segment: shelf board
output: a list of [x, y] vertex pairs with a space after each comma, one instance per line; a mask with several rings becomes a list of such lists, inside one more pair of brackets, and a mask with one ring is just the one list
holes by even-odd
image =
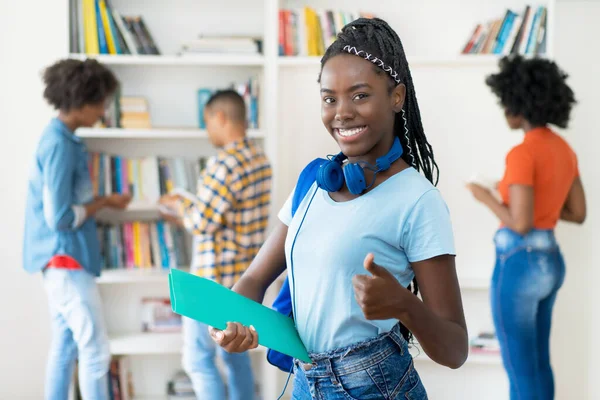
[[[429, 66], [433, 67], [440, 66], [448, 66], [452, 67], [486, 65], [495, 65], [502, 56], [487, 54], [475, 54], [473, 55], [458, 55], [454, 57], [440, 58], [416, 57], [412, 57], [408, 59], [410, 66], [420, 66], [424, 67]], [[288, 67], [315, 66], [320, 64], [321, 56], [280, 56], [278, 59], [278, 65], [282, 67]]]
[[[163, 128], [141, 129], [107, 128], [79, 128], [76, 132], [77, 136], [83, 138], [92, 138], [107, 139], [111, 138], [132, 139], [209, 139], [206, 130], [190, 128]], [[247, 131], [247, 135], [252, 138], [264, 138], [264, 132], [260, 130], [251, 129]]]
[[110, 338], [110, 348], [111, 354], [118, 355], [141, 355], [174, 354], [180, 354], [183, 345], [181, 332], [167, 333], [137, 333], [116, 335]]
[[[102, 270], [101, 276], [97, 280], [97, 284], [114, 284], [137, 283], [161, 283], [167, 281], [170, 270], [169, 269], [149, 268], [139, 268], [123, 268]], [[177, 268], [186, 272], [190, 269], [184, 268]]]
[[186, 56], [177, 55], [91, 55], [72, 53], [69, 58], [84, 60], [87, 58], [93, 58], [106, 65], [138, 65], [171, 66], [264, 66], [264, 57], [259, 54], [219, 54], [185, 55]]
[[[110, 337], [110, 350], [112, 355], [176, 355], [181, 354], [183, 343], [182, 332], [148, 333], [139, 332], [141, 333], [134, 333], [114, 335]], [[252, 353], [264, 353], [266, 349], [262, 346], [250, 351]]]

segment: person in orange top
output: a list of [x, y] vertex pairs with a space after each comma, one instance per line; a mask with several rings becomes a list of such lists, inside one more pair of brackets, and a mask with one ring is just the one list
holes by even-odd
[[503, 361], [510, 383], [510, 398], [523, 400], [554, 399], [554, 380], [550, 362], [549, 343], [553, 306], [565, 275], [565, 264], [553, 230], [560, 219], [581, 224], [586, 218], [586, 202], [575, 153], [563, 138], [551, 129], [549, 125], [567, 128], [571, 110], [576, 101], [572, 90], [566, 83], [567, 76], [554, 62], [540, 58], [528, 59], [512, 56], [500, 60], [500, 71], [487, 77], [486, 83], [498, 97], [510, 129], [525, 131], [524, 141], [507, 154], [505, 173], [497, 188], [503, 201], [498, 201], [486, 187], [473, 183], [467, 185], [474, 197], [490, 209], [500, 220], [501, 226], [495, 236], [496, 262], [491, 284], [491, 301], [493, 318]]

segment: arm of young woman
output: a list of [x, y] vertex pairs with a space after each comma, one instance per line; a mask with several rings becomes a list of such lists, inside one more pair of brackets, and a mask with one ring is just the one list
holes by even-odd
[[[459, 286], [455, 268], [454, 256], [444, 255], [417, 262], [411, 264], [418, 282], [423, 301], [401, 285], [391, 273], [374, 262], [373, 254], [368, 254], [364, 262], [365, 269], [372, 275], [356, 275], [353, 280], [356, 299], [366, 318], [371, 320], [395, 318], [401, 322], [411, 331], [430, 358], [440, 364], [453, 368], [459, 368], [468, 356], [468, 338]], [[390, 293], [397, 294], [390, 297]]]
[[[233, 286], [232, 290], [257, 302], [262, 303], [266, 290], [285, 269], [285, 243], [288, 227], [278, 220], [276, 226], [263, 245], [247, 270], [237, 283]], [[212, 339], [227, 351], [231, 353], [243, 352], [258, 347], [258, 335], [252, 327], [246, 327], [236, 322], [228, 323], [226, 329], [222, 331], [214, 328], [209, 329]]]
[[514, 184], [509, 186], [510, 206], [505, 205], [496, 199], [488, 189], [475, 183], [472, 183], [467, 186], [475, 198], [489, 208], [504, 225], [516, 232], [523, 235], [527, 233], [533, 228], [534, 214], [534, 194], [532, 186], [519, 184]]
[[587, 212], [585, 194], [580, 177], [576, 177], [571, 187], [561, 213], [560, 218], [566, 221], [581, 224], [585, 221]]

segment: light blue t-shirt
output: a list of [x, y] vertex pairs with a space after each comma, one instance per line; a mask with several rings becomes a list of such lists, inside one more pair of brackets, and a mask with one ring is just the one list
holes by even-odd
[[[369, 192], [351, 201], [335, 202], [327, 192], [313, 185], [299, 206], [293, 219], [291, 215], [291, 194], [279, 213], [279, 219], [289, 227], [285, 245], [288, 274], [297, 327], [300, 336], [309, 352], [323, 352], [345, 347], [388, 331], [396, 324], [397, 320], [367, 320], [355, 299], [352, 278], [355, 274], [370, 274], [363, 268], [363, 261], [369, 252], [374, 253], [375, 263], [388, 269], [406, 288], [415, 275], [409, 263], [425, 260], [440, 255], [455, 254], [453, 232], [448, 209], [438, 190], [413, 168], [407, 168], [386, 180]], [[300, 231], [295, 239], [298, 228], [304, 217]]]

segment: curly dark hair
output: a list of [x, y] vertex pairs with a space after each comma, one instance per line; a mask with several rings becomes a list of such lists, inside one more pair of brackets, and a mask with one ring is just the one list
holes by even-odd
[[508, 114], [514, 116], [522, 116], [533, 126], [541, 126], [552, 124], [565, 129], [568, 124], [572, 107], [576, 102], [573, 90], [565, 83], [568, 75], [559, 68], [555, 62], [546, 59], [538, 58], [526, 59], [521, 56], [506, 56], [499, 61], [500, 72], [488, 76], [485, 81], [494, 94], [498, 96], [500, 103]]
[[95, 105], [103, 102], [117, 90], [119, 83], [112, 71], [94, 59], [88, 59], [84, 61], [72, 59], [66, 59], [58, 61], [44, 70], [43, 79], [45, 85], [44, 98], [57, 110], [67, 111], [80, 108], [89, 104]]

